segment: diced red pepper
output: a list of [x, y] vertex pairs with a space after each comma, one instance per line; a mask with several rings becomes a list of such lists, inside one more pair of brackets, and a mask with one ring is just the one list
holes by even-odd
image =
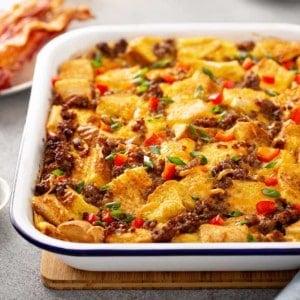
[[149, 103], [149, 109], [151, 110], [155, 110], [153, 111], [157, 110], [158, 105], [159, 103], [159, 99], [157, 97], [153, 96], [151, 98], [150, 96]]
[[208, 96], [208, 100], [212, 102], [212, 103], [216, 105], [221, 104], [221, 103], [223, 100], [223, 94], [222, 92], [219, 92], [212, 94]]
[[267, 215], [271, 213], [275, 212], [276, 208], [276, 203], [274, 201], [266, 200], [261, 200], [263, 201], [259, 201], [256, 205], [256, 210], [258, 214], [263, 215]]
[[243, 61], [242, 66], [245, 70], [247, 70], [251, 69], [254, 65], [255, 64], [253, 60], [250, 58], [248, 57]]
[[171, 84], [176, 81], [176, 79], [173, 75], [169, 74], [162, 74], [161, 77], [164, 81], [170, 84]]
[[221, 226], [224, 226], [224, 221], [220, 215], [218, 215], [214, 217], [209, 221], [209, 224]]
[[290, 119], [291, 118], [297, 125], [300, 125], [300, 107], [295, 108], [292, 112], [291, 115]]
[[300, 204], [293, 204], [292, 206], [296, 211], [297, 209], [297, 211], [300, 215]]
[[296, 74], [294, 80], [297, 84], [300, 84], [300, 74]]
[[116, 153], [116, 154], [114, 158], [114, 165], [117, 166], [121, 166], [125, 164], [127, 162], [128, 156], [125, 154], [120, 153]]
[[227, 132], [222, 130], [218, 130], [215, 136], [215, 138], [218, 142], [219, 141], [225, 142], [234, 140], [235, 138], [234, 134], [231, 132]]
[[144, 219], [142, 218], [137, 218], [132, 221], [132, 226], [136, 228], [140, 228], [142, 227], [144, 223]]
[[109, 224], [113, 222], [114, 220], [114, 218], [110, 215], [110, 211], [109, 210], [106, 210], [102, 211], [102, 216], [101, 220], [106, 223]]
[[100, 219], [96, 214], [92, 213], [87, 213], [84, 219], [86, 221], [87, 221], [92, 224]]
[[267, 147], [263, 146], [264, 147], [258, 147], [256, 154], [257, 157], [260, 161], [265, 162], [269, 162], [275, 158], [275, 157], [279, 155], [280, 151], [280, 149], [276, 148]]
[[263, 75], [262, 77], [262, 81], [265, 83], [270, 84], [274, 84], [275, 82], [275, 77], [273, 76]]
[[100, 67], [96, 69], [95, 70], [96, 75], [100, 75], [104, 73], [106, 70], [104, 67]]
[[144, 141], [143, 145], [146, 146], [159, 145], [166, 139], [166, 135], [165, 132], [161, 131], [162, 132], [157, 132], [152, 134], [151, 136], [144, 140]]
[[170, 180], [174, 178], [176, 173], [176, 165], [171, 163], [166, 163], [165, 166], [164, 170], [161, 175], [164, 180]]
[[101, 121], [101, 127], [100, 125], [101, 130], [108, 131], [106, 132], [111, 132], [111, 127], [107, 124]]
[[278, 184], [278, 181], [275, 175], [271, 175], [267, 177], [266, 177], [264, 181], [264, 183], [268, 186], [274, 186]]
[[223, 88], [231, 89], [235, 87], [235, 82], [231, 80], [227, 80], [223, 82]]
[[102, 95], [108, 91], [109, 90], [108, 86], [102, 84], [98, 84], [98, 82], [95, 86], [97, 90], [98, 89], [101, 95]]
[[291, 60], [287, 61], [286, 61], [282, 63], [282, 67], [283, 67], [288, 70], [291, 70], [293, 68], [294, 64], [295, 63]]

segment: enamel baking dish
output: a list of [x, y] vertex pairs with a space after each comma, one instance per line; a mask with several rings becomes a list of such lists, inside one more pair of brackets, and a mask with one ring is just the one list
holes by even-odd
[[106, 26], [90, 27], [69, 32], [53, 40], [39, 53], [33, 79], [33, 84], [26, 123], [23, 136], [12, 195], [11, 212], [11, 220], [16, 230], [28, 241], [38, 247], [54, 253], [70, 266], [80, 269], [98, 271], [194, 271], [207, 270], [211, 271], [234, 270], [274, 270], [295, 269], [300, 267], [300, 242], [293, 243], [289, 242], [255, 243], [183, 243], [107, 244], [100, 243], [96, 244], [74, 243], [54, 239], [43, 234], [34, 227], [32, 219], [31, 199], [42, 158], [43, 148], [44, 128], [51, 103], [51, 79], [56, 73], [59, 65], [64, 61], [75, 55], [83, 52], [100, 41], [108, 41], [145, 35], [154, 35], [167, 37], [206, 36], [220, 37], [233, 41], [256, 40], [266, 36], [295, 40], [300, 39], [300, 26], [285, 24], [216, 24], [204, 24], [169, 24]]

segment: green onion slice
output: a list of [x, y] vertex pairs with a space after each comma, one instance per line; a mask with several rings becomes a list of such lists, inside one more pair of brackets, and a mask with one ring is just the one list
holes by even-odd
[[75, 189], [77, 193], [81, 193], [84, 186], [84, 183], [86, 182], [82, 181], [78, 183], [75, 187]]
[[119, 201], [115, 201], [113, 202], [107, 203], [102, 207], [105, 209], [111, 209], [116, 210], [121, 206], [121, 202]]
[[58, 169], [53, 170], [51, 173], [53, 175], [57, 176], [61, 176], [65, 174], [66, 173], [62, 170], [58, 168]]
[[270, 188], [265, 188], [261, 190], [264, 195], [272, 198], [276, 198], [280, 196], [280, 192], [274, 189]]
[[178, 165], [183, 166], [187, 164], [178, 157], [172, 156], [167, 156], [167, 158], [169, 161], [170, 162], [176, 165]]

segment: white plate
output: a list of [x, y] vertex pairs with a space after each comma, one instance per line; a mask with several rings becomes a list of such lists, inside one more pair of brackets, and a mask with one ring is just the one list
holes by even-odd
[[[35, 66], [35, 60], [36, 54], [32, 59], [25, 63], [21, 70], [19, 71], [17, 75], [12, 78], [11, 87], [6, 89], [0, 90], [0, 97], [16, 93], [31, 87], [34, 68]], [[83, 1], [77, 0], [70, 0], [66, 1], [64, 6], [73, 5], [87, 5], [93, 13], [95, 18], [91, 20], [82, 21], [80, 22], [75, 20], [70, 23], [68, 27], [67, 32], [74, 29], [91, 25], [97, 23], [97, 17], [94, 12], [97, 12], [98, 8], [99, 1], [95, 1], [87, 0]], [[0, 0], [0, 13], [10, 10], [14, 4], [20, 2], [20, 0]]]
[[156, 35], [165, 37], [188, 36], [216, 36], [233, 41], [256, 40], [263, 36], [274, 36], [287, 39], [296, 40], [300, 37], [300, 26], [284, 24], [221, 24], [217, 23], [209, 24], [201, 24], [172, 24], [101, 26], [86, 28], [67, 33], [53, 40], [38, 54], [27, 118], [22, 141], [12, 196], [11, 213], [11, 220], [17, 231], [27, 240], [38, 247], [54, 253], [70, 266], [80, 269], [96, 271], [192, 271], [207, 270], [211, 271], [232, 270], [274, 270], [295, 269], [300, 267], [300, 242], [242, 243], [145, 243], [138, 244], [75, 243], [54, 239], [39, 232], [33, 225], [31, 201], [38, 171], [43, 154], [45, 131], [44, 125], [46, 121], [51, 103], [51, 78], [55, 75], [60, 64], [75, 54], [79, 54], [100, 41], [107, 41], [144, 35]]

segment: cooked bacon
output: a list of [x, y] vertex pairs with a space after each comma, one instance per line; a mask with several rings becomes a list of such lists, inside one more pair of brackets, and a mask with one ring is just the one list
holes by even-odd
[[77, 6], [62, 7], [64, 1], [60, 0], [44, 0], [40, 1], [34, 0], [28, 0], [14, 6], [12, 11], [5, 13], [0, 16], [0, 90], [9, 87], [12, 78], [16, 72], [20, 70], [26, 61], [30, 60], [35, 53], [49, 40], [65, 30], [72, 20], [85, 20], [92, 17], [91, 13], [87, 7], [83, 6]]

